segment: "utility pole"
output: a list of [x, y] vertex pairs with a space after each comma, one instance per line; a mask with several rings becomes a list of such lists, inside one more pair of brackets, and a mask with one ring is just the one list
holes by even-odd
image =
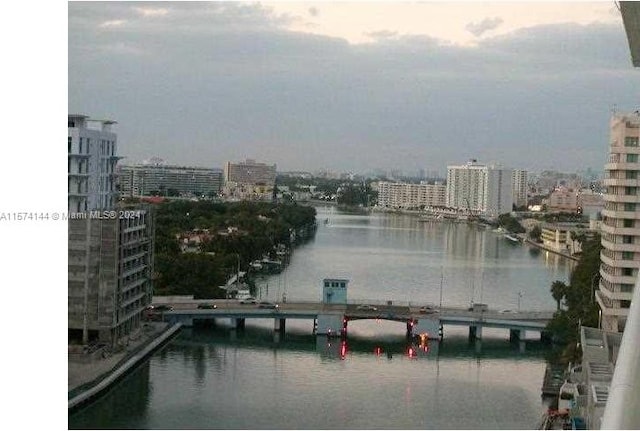
[[522, 291], [519, 291], [518, 294], [518, 301], [517, 305], [518, 309], [517, 307], [518, 312], [520, 312], [520, 305], [521, 299], [523, 295]]
[[442, 308], [443, 296], [443, 267], [441, 267], [441, 273], [440, 292], [440, 301], [439, 306], [440, 310]]

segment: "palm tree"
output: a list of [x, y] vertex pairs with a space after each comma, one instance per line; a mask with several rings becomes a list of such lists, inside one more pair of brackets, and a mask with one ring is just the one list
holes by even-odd
[[551, 286], [551, 292], [554, 299], [557, 303], [557, 310], [560, 311], [560, 304], [563, 298], [565, 297], [568, 285], [561, 281], [554, 281]]

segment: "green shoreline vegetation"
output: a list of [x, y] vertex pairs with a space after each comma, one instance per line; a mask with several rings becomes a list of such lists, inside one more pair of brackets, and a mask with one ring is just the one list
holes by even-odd
[[599, 309], [594, 296], [598, 286], [600, 262], [601, 238], [599, 234], [595, 234], [594, 236], [585, 240], [582, 245], [582, 254], [576, 266], [571, 273], [568, 285], [561, 281], [554, 281], [550, 287], [550, 291], [557, 304], [557, 310], [552, 319], [547, 325], [547, 329], [552, 335], [554, 343], [558, 348], [554, 349], [548, 359], [551, 361], [565, 364], [579, 360], [581, 356], [581, 351], [579, 347], [579, 336], [580, 326], [599, 327]]
[[[263, 202], [245, 202], [220, 203], [209, 201], [189, 201], [182, 200], [161, 203], [155, 206], [154, 295], [193, 295], [195, 299], [211, 299], [224, 298], [227, 292], [219, 287], [225, 285], [228, 279], [239, 270], [246, 271], [252, 261], [261, 259], [266, 256], [275, 260], [278, 247], [290, 250], [293, 245], [311, 236], [315, 231], [316, 208], [294, 204], [278, 204]], [[188, 234], [198, 234], [197, 252], [182, 252], [180, 237]]]

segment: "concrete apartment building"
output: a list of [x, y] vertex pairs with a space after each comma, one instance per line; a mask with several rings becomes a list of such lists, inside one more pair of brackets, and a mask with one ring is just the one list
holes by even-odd
[[[123, 207], [117, 204], [114, 179], [116, 155], [116, 136], [108, 126], [116, 123], [111, 121], [102, 122], [103, 126], [101, 133], [97, 134], [84, 130], [89, 118], [82, 115], [69, 115], [69, 207], [70, 217], [68, 221], [68, 317], [69, 345], [101, 342], [114, 348], [140, 327], [143, 312], [152, 299], [153, 249], [153, 226], [152, 215], [148, 209]], [[81, 187], [82, 193], [78, 193], [76, 187]]]
[[81, 341], [85, 345], [92, 342], [102, 342], [114, 347], [141, 326], [143, 312], [152, 301], [153, 245], [153, 225], [150, 212], [145, 210], [118, 208], [117, 212], [132, 215], [128, 218], [95, 219], [88, 215], [84, 219], [69, 220], [68, 247], [68, 324], [70, 341]]
[[576, 189], [561, 186], [554, 189], [546, 200], [542, 200], [547, 204], [548, 211], [553, 211], [576, 212], [578, 207], [578, 197], [579, 193], [577, 189]]
[[121, 196], [149, 196], [155, 194], [163, 195], [194, 196], [198, 197], [203, 195], [207, 196], [216, 195], [223, 189], [223, 173], [222, 169], [156, 164], [139, 164], [118, 166], [118, 179]]
[[513, 202], [516, 207], [528, 207], [528, 171], [519, 169], [514, 169], [512, 179], [513, 189], [512, 193], [513, 197]]
[[259, 163], [247, 158], [246, 161], [237, 163], [227, 162], [224, 168], [224, 179], [225, 183], [231, 182], [241, 184], [251, 184], [271, 186], [275, 186], [276, 174], [276, 165], [268, 165], [264, 163]]
[[604, 196], [605, 206], [602, 212], [602, 244], [599, 288], [596, 298], [601, 310], [601, 328], [608, 331], [623, 331], [628, 313], [640, 263], [640, 116], [637, 112], [630, 114], [613, 114], [610, 123], [610, 152], [609, 161], [605, 166], [604, 184], [608, 190]]
[[446, 186], [439, 184], [423, 184], [397, 183], [381, 181], [377, 183], [378, 199], [378, 207], [385, 208], [390, 208], [417, 209], [421, 207], [440, 207], [445, 205]]
[[237, 163], [227, 162], [224, 168], [224, 177], [225, 183], [223, 189], [223, 194], [226, 199], [231, 200], [271, 200], [273, 196], [273, 192], [276, 180], [276, 165], [268, 165], [264, 163], [260, 163], [250, 159], [245, 160], [247, 161]]
[[447, 171], [446, 200], [446, 206], [461, 210], [465, 210], [488, 217], [496, 217], [501, 214], [512, 212], [513, 202], [513, 170], [496, 166], [479, 165], [475, 159], [464, 165], [456, 166], [448, 166]]
[[68, 115], [68, 211], [73, 212], [88, 211], [112, 207], [117, 201], [116, 181], [117, 147], [117, 141], [116, 134], [112, 132], [112, 126], [116, 122], [107, 120], [92, 120], [84, 115]]

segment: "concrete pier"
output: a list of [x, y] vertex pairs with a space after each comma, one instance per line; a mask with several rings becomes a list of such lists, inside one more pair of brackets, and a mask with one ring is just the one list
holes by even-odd
[[510, 335], [509, 340], [510, 338], [510, 342], [516, 342], [520, 341], [523, 337], [521, 336], [523, 335], [521, 330], [514, 329], [510, 329], [509, 333]]
[[274, 331], [283, 334], [285, 333], [286, 319], [284, 318], [275, 318], [274, 321]]
[[231, 324], [233, 329], [242, 330], [246, 329], [245, 328], [245, 318], [231, 318]]
[[470, 326], [469, 329], [469, 339], [472, 340], [478, 339], [482, 339], [482, 326], [478, 325], [476, 326]]

